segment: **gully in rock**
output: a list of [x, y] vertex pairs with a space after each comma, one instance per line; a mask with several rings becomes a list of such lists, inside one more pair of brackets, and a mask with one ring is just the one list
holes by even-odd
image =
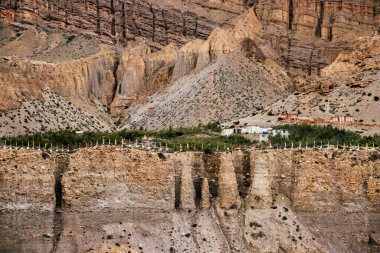
[[57, 251], [58, 245], [59, 242], [64, 228], [64, 217], [62, 209], [63, 205], [63, 196], [62, 177], [65, 171], [65, 170], [68, 166], [68, 157], [58, 157], [57, 162], [57, 168], [55, 172], [55, 200], [56, 200], [54, 213], [53, 224], [53, 248], [52, 252], [54, 253]]

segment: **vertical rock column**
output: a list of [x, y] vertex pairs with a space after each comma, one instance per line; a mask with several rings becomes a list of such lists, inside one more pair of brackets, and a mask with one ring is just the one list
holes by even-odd
[[241, 204], [238, 191], [238, 185], [234, 168], [232, 161], [232, 155], [228, 153], [220, 155], [220, 166], [218, 178], [218, 198], [217, 202], [221, 208], [229, 209], [232, 208], [239, 208]]
[[201, 209], [209, 209], [211, 205], [210, 202], [210, 195], [208, 179], [206, 178], [204, 178], [202, 182], [202, 197], [200, 205]]
[[180, 204], [180, 208], [183, 209], [195, 209], [195, 193], [194, 186], [192, 178], [192, 168], [193, 170], [192, 161], [193, 155], [190, 153], [186, 153], [184, 158], [183, 159], [183, 165], [181, 169], [181, 177]]
[[269, 175], [270, 175], [269, 167], [274, 158], [268, 153], [259, 153], [253, 153], [251, 156], [251, 168], [253, 168], [252, 179], [252, 184], [251, 189], [249, 195], [249, 201], [248, 199], [250, 205], [256, 208], [267, 208], [271, 207], [272, 199], [270, 187], [270, 179]]

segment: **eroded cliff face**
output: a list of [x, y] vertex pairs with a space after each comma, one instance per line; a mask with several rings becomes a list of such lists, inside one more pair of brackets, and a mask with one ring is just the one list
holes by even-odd
[[68, 31], [84, 32], [98, 35], [106, 41], [115, 42], [122, 42], [125, 46], [128, 40], [133, 40], [137, 37], [147, 37], [150, 46], [157, 49], [172, 42], [181, 45], [196, 38], [207, 39], [214, 28], [221, 27], [229, 27], [232, 20], [252, 6], [266, 28], [264, 33], [265, 43], [269, 41], [275, 49], [276, 54], [292, 75], [317, 75], [321, 68], [333, 62], [341, 50], [352, 47], [350, 43], [360, 36], [368, 36], [379, 30], [380, 16], [380, 3], [376, 0], [357, 1], [353, 0], [334, 1], [292, 0], [276, 0], [244, 1], [238, 0], [224, 1], [214, 0], [204, 1], [194, 0], [185, 2], [176, 0], [162, 2], [153, 0], [135, 1], [131, 0], [123, 1], [109, 1], [97, 0], [79, 1], [73, 0], [62, 3], [58, 1], [50, 1], [46, 3], [38, 0], [2, 1], [0, 5], [0, 14], [1, 22], [6, 23], [18, 22], [36, 24], [43, 27], [62, 28]]
[[28, 152], [13, 152], [1, 150], [1, 172], [0, 176], [1, 184], [1, 199], [0, 206], [2, 211], [6, 210], [13, 211], [21, 211], [25, 210], [32, 212], [54, 211], [55, 205], [54, 188], [55, 184], [54, 175], [57, 165], [55, 161], [47, 154], [42, 155], [41, 152], [32, 151]]
[[[341, 52], [337, 58], [333, 63], [321, 70], [320, 76], [314, 80], [307, 78], [298, 77], [293, 79], [293, 83], [297, 92], [293, 93], [283, 100], [275, 102], [263, 111], [254, 116], [250, 116], [239, 121], [251, 125], [255, 125], [264, 122], [269, 122], [268, 126], [281, 123], [277, 116], [288, 113], [299, 117], [295, 121], [304, 119], [316, 122], [323, 120], [327, 121], [338, 115], [350, 115], [354, 117], [359, 124], [355, 124], [348, 129], [352, 131], [359, 131], [367, 135], [372, 135], [378, 133], [378, 119], [380, 118], [379, 103], [380, 88], [378, 80], [380, 80], [380, 35], [366, 36], [358, 38], [353, 44], [352, 49]], [[274, 116], [268, 116], [270, 110]]]
[[292, 75], [319, 75], [320, 70], [327, 65], [332, 63], [338, 55], [343, 49], [351, 48], [351, 43], [356, 40], [359, 36], [366, 36], [373, 35], [380, 27], [380, 4], [377, 0], [359, 1], [348, 0], [338, 1], [278, 0], [272, 1], [261, 0], [256, 3], [255, 9], [258, 17], [266, 28], [264, 37], [270, 41], [280, 57], [283, 64]]
[[379, 25], [379, 2], [375, 0], [361, 1], [346, 0], [336, 1], [329, 0], [325, 1], [318, 1], [308, 0], [304, 1], [298, 0], [280, 0], [270, 1], [262, 0], [257, 2], [255, 8], [260, 19], [266, 24], [275, 23], [284, 30], [290, 30], [297, 33], [303, 33], [310, 37], [316, 36], [328, 41], [341, 41], [352, 40], [358, 35], [372, 35]]
[[[1, 184], [2, 199], [1, 216], [8, 221], [2, 224], [0, 248], [9, 252], [28, 247], [38, 249], [55, 247], [56, 252], [104, 252], [111, 249], [118, 253], [123, 250], [151, 252], [169, 251], [216, 252], [371, 252], [379, 249], [380, 162], [378, 154], [371, 151], [297, 150], [278, 150], [208, 154], [200, 153], [161, 153], [115, 148], [102, 148], [89, 150], [81, 150], [63, 160], [54, 156], [42, 158], [40, 152], [16, 151], [2, 151], [1, 178], [16, 180], [19, 184], [17, 193], [15, 185]], [[62, 208], [61, 230], [50, 232], [49, 223], [38, 226], [29, 220], [32, 216], [37, 224], [41, 218], [39, 213], [46, 211], [42, 203], [51, 203], [56, 199], [56, 208]], [[59, 168], [62, 178], [55, 176], [53, 169], [35, 172], [32, 189], [23, 179], [28, 176], [19, 171], [46, 165]], [[54, 193], [54, 178], [62, 187], [62, 195]], [[25, 214], [11, 212], [23, 202]], [[21, 166], [15, 168], [10, 158], [16, 158]], [[22, 235], [17, 234], [27, 223], [29, 227]], [[21, 197], [9, 197], [18, 195], [20, 191], [24, 192]], [[33, 234], [34, 243], [27, 242]], [[45, 217], [52, 218], [48, 211]], [[20, 238], [27, 240], [20, 243]], [[33, 193], [42, 192], [38, 196]], [[24, 203], [40, 203], [30, 205]], [[19, 218], [14, 220], [16, 214]]]
[[116, 85], [114, 74], [117, 64], [115, 50], [103, 44], [96, 38], [86, 35], [66, 34], [58, 31], [29, 26], [13, 25], [15, 26], [1, 26], [0, 31], [0, 40], [2, 45], [0, 49], [0, 87], [2, 91], [0, 98], [0, 131], [2, 136], [35, 133], [33, 132], [56, 131], [66, 129], [81, 129], [91, 131], [109, 131], [112, 127], [113, 123], [106, 111], [114, 98], [114, 92]]
[[15, 1], [1, 2], [0, 13], [1, 21], [6, 23], [17, 22], [30, 23], [53, 28], [63, 28], [70, 31], [83, 31], [99, 35], [106, 40], [127, 44], [127, 41], [136, 37], [145, 37], [151, 39], [151, 45], [156, 48], [171, 42], [182, 44], [194, 38], [206, 38], [215, 27], [224, 25], [243, 11], [243, 4], [236, 0], [226, 1], [202, 1], [198, 0], [184, 2], [179, 0], [163, 1], [150, 0], [144, 1], [127, 0], [123, 1], [113, 0], [109, 1], [101, 0], [90, 0], [86, 1], [72, 0], [62, 3], [58, 1], [49, 1], [31, 0]]
[[233, 27], [224, 29], [216, 28], [206, 41], [198, 39], [187, 43], [178, 51], [175, 61], [171, 61], [175, 68], [162, 68], [171, 78], [170, 87], [149, 97], [145, 103], [135, 104], [124, 111], [125, 120], [122, 128], [135, 129], [142, 127], [151, 130], [166, 129], [170, 127], [176, 128], [203, 125], [213, 121], [222, 122], [250, 114], [258, 108], [266, 106], [278, 100], [287, 93], [286, 88], [290, 86], [290, 79], [283, 68], [270, 59], [265, 57], [263, 51], [265, 47], [259, 47], [255, 41], [262, 31], [262, 27], [252, 9], [237, 18]]
[[[38, 1], [8, 1], [0, 3], [3, 23], [12, 23], [14, 30], [2, 27], [0, 39], [3, 45], [0, 49], [2, 71], [0, 85], [5, 91], [0, 101], [0, 110], [5, 111], [21, 109], [23, 99], [44, 99], [46, 90], [51, 90], [70, 100], [82, 100], [75, 104], [80, 108], [84, 102], [91, 112], [101, 111], [102, 116], [91, 114], [102, 121], [112, 121], [103, 112], [109, 109], [121, 127], [159, 129], [168, 128], [170, 124], [177, 127], [206, 124], [212, 121], [226, 121], [247, 116], [277, 101], [295, 86], [287, 75], [298, 76], [295, 80], [305, 81], [306, 89], [314, 88], [303, 78], [314, 79], [318, 75], [323, 75], [322, 68], [334, 61], [341, 49], [351, 48], [356, 36], [373, 34], [379, 27], [379, 3], [375, 1], [319, 1], [189, 1], [185, 2], [172, 0], [164, 3], [159, 1], [67, 1], [63, 4], [51, 0], [44, 5]], [[329, 80], [315, 83], [327, 92], [334, 86]], [[48, 27], [83, 33], [88, 35], [65, 34], [46, 29]], [[113, 124], [104, 122], [88, 130], [111, 129]], [[352, 85], [360, 85], [368, 83], [355, 77]], [[125, 49], [121, 49], [117, 41], [130, 41]], [[16, 133], [27, 133], [35, 131], [28, 126], [29, 130], [17, 129]], [[229, 96], [230, 93], [251, 94], [245, 98], [239, 95]], [[9, 124], [4, 134], [12, 134], [11, 128]], [[112, 45], [106, 47], [96, 37]], [[29, 27], [24, 24], [38, 25], [44, 28]], [[10, 122], [12, 115], [7, 118], [0, 122]], [[250, 52], [244, 52], [243, 48], [248, 48]], [[205, 115], [200, 120], [199, 113]]]
[[117, 83], [118, 83], [114, 94], [115, 98], [112, 104], [111, 109], [113, 115], [118, 116], [124, 115], [124, 110], [132, 104], [145, 102], [147, 97], [161, 90], [161, 91], [168, 87], [171, 83], [173, 70], [176, 60], [178, 49], [173, 43], [166, 46], [161, 50], [153, 53], [145, 40], [141, 40], [134, 43], [127, 47], [123, 52], [119, 60], [120, 64], [118, 66], [116, 74]]
[[[18, 108], [20, 104], [20, 98], [42, 98], [44, 91], [54, 90], [64, 97], [81, 99], [86, 101], [99, 101], [105, 106], [109, 105], [112, 101], [115, 82], [113, 71], [115, 59], [115, 55], [114, 51], [103, 45], [99, 45], [97, 49], [92, 55], [87, 55], [78, 59], [74, 58], [64, 59], [65, 51], [78, 49], [72, 49], [67, 44], [67, 49], [63, 52], [59, 52], [59, 48], [65, 47], [57, 44], [56, 48], [36, 53], [35, 49], [25, 53], [28, 58], [20, 57], [15, 52], [9, 50], [17, 50], [18, 46], [23, 46], [29, 42], [21, 39], [13, 45], [3, 48], [1, 53], [3, 56], [0, 63], [1, 70], [0, 86], [4, 91], [0, 99], [0, 111], [6, 111]], [[56, 54], [54, 59], [49, 55], [49, 51]], [[33, 34], [32, 39], [42, 35], [40, 34]]]

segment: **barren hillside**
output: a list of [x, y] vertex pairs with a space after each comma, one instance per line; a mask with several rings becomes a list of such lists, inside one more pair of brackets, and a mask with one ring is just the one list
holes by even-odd
[[340, 116], [351, 115], [357, 123], [362, 123], [365, 125], [349, 126], [345, 128], [365, 133], [368, 135], [380, 132], [379, 126], [380, 120], [380, 81], [380, 36], [373, 36], [369, 37], [362, 37], [357, 40], [352, 50], [341, 53], [334, 63], [325, 68], [321, 72], [321, 77], [314, 81], [302, 79], [296, 80], [295, 84], [297, 86], [298, 91], [281, 100], [280, 100], [269, 106], [255, 116], [251, 116], [241, 120], [250, 124], [256, 124], [268, 126], [274, 125], [279, 123], [278, 117], [285, 113], [296, 115], [300, 118], [328, 120], [335, 116]]
[[221, 122], [233, 119], [239, 116], [246, 116], [282, 98], [287, 93], [278, 84], [286, 85], [288, 81], [287, 76], [283, 73], [279, 73], [274, 69], [264, 63], [260, 63], [253, 59], [250, 59], [241, 54], [234, 54], [219, 58], [218, 61], [206, 67], [199, 72], [185, 76], [173, 83], [169, 89], [149, 97], [147, 103], [129, 108], [126, 112], [127, 123], [126, 128], [166, 129], [170, 127], [177, 128], [204, 125], [212, 121], [217, 121]]
[[[334, 2], [292, 1], [287, 0], [263, 1], [216, 0], [202, 1], [84, 1], [71, 0], [62, 5], [57, 1], [50, 1], [46, 6], [40, 1], [1, 1], [0, 8], [0, 19], [2, 23], [0, 35], [0, 87], [4, 91], [0, 99], [1, 121], [9, 123], [0, 125], [1, 134], [29, 133], [39, 129], [54, 130], [83, 125], [83, 129], [111, 129], [114, 121], [122, 128], [140, 128], [157, 129], [205, 124], [211, 121], [227, 121], [249, 116], [274, 103], [255, 118], [262, 124], [276, 124], [276, 116], [284, 112], [310, 117], [327, 118], [340, 114], [351, 114], [359, 121], [377, 123], [378, 115], [367, 111], [375, 111], [378, 89], [376, 82], [378, 76], [376, 67], [368, 68], [371, 64], [377, 64], [376, 52], [368, 52], [361, 63], [354, 63], [356, 74], [347, 73], [349, 80], [339, 73], [353, 67], [335, 63], [327, 68], [323, 68], [335, 60], [341, 51], [355, 49], [353, 42], [361, 35], [370, 36], [379, 30], [379, 2], [370, 0], [359, 2], [351, 0]], [[85, 111], [84, 115], [96, 118], [88, 123], [66, 123], [76, 117], [61, 119], [73, 113], [69, 107], [50, 113], [46, 120], [51, 123], [32, 127], [8, 122], [21, 107], [24, 100], [30, 103], [35, 99], [42, 104], [47, 92], [52, 92]], [[39, 114], [26, 115], [29, 122], [40, 122]], [[298, 93], [285, 98], [290, 90]], [[275, 117], [267, 117], [270, 110]], [[25, 118], [21, 117], [16, 122], [23, 122]]]

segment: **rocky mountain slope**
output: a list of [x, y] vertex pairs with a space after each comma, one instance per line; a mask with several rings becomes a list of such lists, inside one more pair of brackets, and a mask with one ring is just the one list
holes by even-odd
[[[41, 1], [19, 1], [8, 1], [0, 3], [1, 35], [0, 87], [5, 91], [0, 98], [0, 123], [1, 135], [28, 133], [44, 129], [51, 130], [78, 128], [85, 130], [114, 130], [113, 120], [119, 127], [161, 129], [170, 126], [192, 126], [213, 121], [226, 121], [251, 115], [277, 101], [273, 106], [274, 113], [299, 111], [306, 116], [319, 116], [318, 112], [350, 113], [362, 120], [376, 123], [377, 115], [361, 115], [372, 108], [371, 96], [377, 97], [377, 85], [358, 77], [353, 77], [355, 87], [360, 81], [368, 84], [364, 90], [346, 88], [342, 85], [331, 91], [331, 100], [336, 100], [337, 95], [343, 95], [338, 105], [331, 104], [316, 93], [321, 86], [330, 90], [333, 81], [327, 81], [323, 68], [334, 61], [342, 49], [353, 48], [352, 43], [360, 35], [371, 35], [379, 29], [379, 1], [294, 1], [186, 1], [67, 1], [63, 4], [55, 1], [50, 1], [44, 6]], [[76, 117], [77, 123], [72, 123], [64, 117], [74, 114], [71, 107], [62, 108], [58, 103], [46, 112], [41, 111], [41, 107], [33, 106], [33, 98], [43, 103], [49, 92], [56, 93], [65, 104], [84, 109], [83, 115]], [[309, 95], [292, 95], [279, 101], [291, 91], [314, 91]], [[46, 118], [44, 125], [32, 127], [36, 122], [42, 121], [38, 117]], [[371, 69], [371, 80], [376, 80], [376, 69]], [[24, 100], [32, 109], [21, 109]], [[22, 126], [18, 122], [34, 122], [29, 126]], [[372, 94], [367, 98], [360, 98], [360, 93]], [[333, 74], [339, 80], [339, 74], [336, 70]], [[277, 122], [265, 118], [266, 123]], [[372, 51], [366, 57], [375, 57]], [[357, 100], [356, 104], [348, 103], [353, 99]], [[321, 117], [331, 117], [329, 113]]]
[[113, 71], [115, 64], [115, 52], [92, 37], [81, 35], [69, 35], [54, 31], [48, 31], [28, 26], [26, 27], [2, 27], [1, 31], [2, 37], [1, 41], [3, 45], [0, 49], [0, 87], [2, 91], [0, 98], [0, 126], [2, 135], [13, 135], [41, 131], [67, 129], [100, 130], [106, 131], [111, 129], [112, 121], [106, 112], [107, 108], [112, 101], [115, 82]]
[[67, 35], [57, 32], [49, 32], [28, 26], [27, 28], [11, 29], [4, 27], [0, 32], [10, 34], [4, 37], [10, 41], [5, 43], [0, 50], [2, 71], [1, 88], [6, 92], [1, 97], [0, 110], [7, 110], [17, 108], [18, 100], [23, 96], [30, 98], [31, 96], [38, 98], [43, 90], [48, 89], [59, 91], [63, 95], [81, 98], [89, 101], [97, 99], [106, 107], [112, 100], [112, 90], [115, 83], [112, 71], [113, 71], [115, 58], [114, 51], [102, 44], [96, 39], [89, 36], [83, 36]]
[[276, 83], [287, 83], [287, 76], [277, 72], [269, 66], [251, 60], [242, 55], [235, 55], [221, 58], [215, 63], [205, 68], [199, 72], [180, 79], [165, 91], [149, 97], [147, 103], [131, 107], [126, 112], [126, 128], [137, 129], [141, 127], [151, 130], [168, 129], [169, 127], [178, 128], [185, 126], [193, 127], [191, 126], [205, 125], [211, 121], [217, 121], [222, 122], [226, 120], [233, 119], [240, 115], [246, 115], [276, 101], [286, 94]]
[[[3, 135], [27, 133], [45, 129], [50, 130], [77, 128], [85, 130], [109, 130], [112, 124], [109, 119], [103, 112], [110, 108], [113, 116], [121, 118], [127, 128], [140, 128], [161, 129], [170, 126], [194, 126], [200, 124], [206, 124], [210, 121], [231, 119], [237, 115], [245, 116], [252, 111], [270, 104], [282, 97], [290, 83], [285, 71], [273, 61], [267, 58], [255, 41], [263, 29], [252, 9], [234, 21], [234, 26], [227, 29], [216, 28], [206, 41], [196, 39], [179, 48], [171, 44], [156, 52], [152, 52], [147, 41], [141, 38], [129, 45], [123, 52], [100, 43], [97, 39], [86, 35], [66, 35], [58, 32], [31, 27], [4, 27], [3, 45], [0, 49], [2, 60], [1, 86], [6, 90], [1, 99], [1, 109], [6, 112], [1, 117]], [[88, 112], [76, 118], [81, 121], [71, 123], [65, 121], [72, 108], [65, 106], [52, 107], [48, 115], [39, 108], [34, 106], [33, 99], [44, 100], [47, 92], [52, 92], [69, 101], [65, 103], [84, 108]], [[21, 115], [19, 109], [24, 99], [33, 109], [23, 109]], [[48, 121], [35, 127], [31, 126], [40, 120], [41, 115]], [[167, 113], [167, 109], [173, 106], [181, 110], [173, 110], [171, 114]], [[18, 122], [31, 123], [21, 127]], [[157, 100], [152, 105], [152, 99]], [[194, 112], [189, 117], [189, 111]], [[29, 44], [30, 39], [35, 43]], [[87, 119], [92, 116], [96, 119]], [[201, 113], [203, 117], [199, 122]], [[247, 95], [240, 97], [242, 93]]]
[[321, 69], [327, 65], [332, 63], [342, 50], [352, 47], [352, 42], [356, 40], [359, 36], [366, 36], [373, 35], [375, 31], [379, 32], [380, 24], [380, 2], [376, 0], [357, 1], [355, 0], [326, 1], [302, 0], [260, 0], [256, 1], [256, 14], [265, 27], [264, 38], [270, 41], [272, 46], [276, 51], [280, 58], [280, 60], [292, 76], [301, 75], [319, 75]]
[[377, 252], [380, 246], [379, 193], [379, 155], [370, 151], [351, 152], [327, 150], [314, 150], [260, 151], [206, 154], [202, 153], [174, 153], [166, 154], [114, 148], [102, 148], [93, 150], [81, 150], [69, 156], [49, 154], [33, 151], [20, 151], [0, 150], [1, 195], [0, 210], [0, 251], [5, 252], [120, 252], [268, 252]]
[[149, 39], [149, 44], [156, 49], [171, 42], [181, 45], [196, 38], [206, 39], [215, 27], [229, 27], [232, 20], [245, 11], [248, 7], [253, 7], [257, 15], [265, 27], [264, 38], [270, 42], [281, 62], [292, 75], [303, 74], [318, 74], [320, 69], [328, 64], [332, 63], [341, 50], [350, 47], [350, 43], [359, 36], [372, 35], [374, 31], [379, 30], [380, 18], [380, 3], [376, 0], [357, 1], [353, 0], [332, 1], [296, 0], [249, 0], [210, 0], [204, 1], [198, 0], [184, 1], [176, 0], [164, 1], [150, 0], [136, 1], [132, 0], [118, 1], [91, 0], [83, 1], [73, 0], [62, 2], [55, 0], [49, 2], [26, 0], [12, 0], [0, 2], [0, 20], [4, 23], [18, 22], [38, 25], [43, 27], [58, 28], [68, 31], [83, 32], [97, 35], [111, 43], [122, 42], [125, 46], [128, 41], [137, 37], [144, 37]]
[[355, 121], [360, 124], [350, 127], [354, 130], [370, 134], [379, 133], [379, 127], [380, 111], [377, 109], [380, 104], [380, 88], [379, 84], [380, 76], [380, 36], [362, 37], [357, 40], [352, 50], [346, 51], [341, 53], [334, 63], [321, 70], [321, 77], [313, 81], [302, 79], [296, 79], [297, 92], [284, 99], [277, 102], [266, 108], [255, 116], [251, 116], [241, 120], [250, 124], [257, 124], [274, 125], [279, 123], [279, 116], [285, 113], [295, 115], [300, 119], [309, 119], [310, 121], [319, 119], [328, 120], [334, 116], [345, 115], [349, 115], [353, 116]]
[[125, 112], [126, 128], [132, 128], [163, 129], [171, 127], [194, 126], [206, 124], [211, 121], [223, 121], [241, 115], [248, 115], [257, 108], [261, 108], [274, 102], [286, 94], [286, 88], [290, 86], [290, 80], [283, 69], [270, 59], [266, 59], [261, 50], [254, 41], [261, 31], [261, 25], [252, 10], [239, 18], [232, 29], [215, 29], [206, 42], [198, 40], [190, 42], [180, 49], [173, 69], [172, 84], [168, 89], [148, 98], [148, 102], [138, 105], [134, 105]]

